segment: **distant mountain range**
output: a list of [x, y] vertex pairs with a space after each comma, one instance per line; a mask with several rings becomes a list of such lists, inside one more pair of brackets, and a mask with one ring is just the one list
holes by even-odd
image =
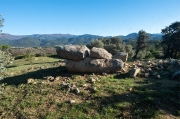
[[[50, 46], [66, 44], [88, 44], [93, 39], [103, 38], [103, 36], [94, 35], [88, 34], [80, 35], [62, 34], [42, 34], [24, 35], [17, 35], [5, 34], [0, 36], [0, 44], [8, 44], [15, 47], [27, 47]], [[116, 37], [120, 37], [123, 41], [136, 40], [138, 36], [138, 34], [136, 33], [131, 33], [126, 36], [122, 36], [122, 35]], [[147, 34], [150, 36], [151, 40], [161, 40], [162, 38], [162, 34]], [[107, 37], [111, 37], [113, 36], [109, 36]]]

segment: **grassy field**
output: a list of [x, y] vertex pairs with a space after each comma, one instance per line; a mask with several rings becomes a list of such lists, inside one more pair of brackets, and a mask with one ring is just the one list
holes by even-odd
[[[112, 119], [116, 118], [141, 119], [148, 119], [152, 118], [159, 119], [180, 119], [180, 82], [166, 78], [162, 79], [155, 79], [151, 77], [147, 78], [143, 78], [139, 77], [135, 78], [129, 78], [127, 74], [109, 74], [105, 76], [100, 74], [76, 74], [68, 73], [63, 63], [58, 62], [59, 59], [47, 57], [36, 57], [31, 65], [24, 59], [15, 60], [13, 65], [8, 67], [7, 77], [0, 82], [0, 118], [5, 119], [75, 119], [73, 118], [82, 119]], [[49, 76], [56, 78], [53, 80], [49, 80]], [[33, 82], [28, 82], [30, 77]]]

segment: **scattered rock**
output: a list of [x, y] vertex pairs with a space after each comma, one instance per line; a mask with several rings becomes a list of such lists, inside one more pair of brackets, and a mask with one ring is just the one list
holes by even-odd
[[81, 45], [63, 45], [65, 46], [60, 46], [56, 48], [56, 51], [57, 53], [60, 57], [65, 59], [78, 61], [83, 59], [88, 56], [89, 56], [89, 54], [90, 50], [84, 45], [83, 46]]
[[158, 72], [155, 72], [151, 75], [156, 76], [158, 75]]
[[32, 78], [29, 78], [27, 81], [28, 84], [32, 84], [36, 81]]
[[113, 58], [116, 59], [120, 59], [124, 62], [126, 62], [128, 58], [128, 53], [121, 52], [119, 53], [114, 55]]
[[160, 79], [162, 77], [159, 75], [157, 75], [156, 78]]
[[88, 85], [87, 84], [83, 84], [83, 87], [87, 87]]
[[148, 64], [151, 64], [151, 61], [149, 60], [145, 62]]
[[107, 73], [103, 72], [102, 74], [103, 76], [107, 76]]
[[64, 63], [65, 61], [65, 59], [59, 59], [58, 63], [59, 62]]
[[67, 83], [64, 82], [59, 85], [63, 88], [70, 88], [70, 84], [68, 83]]
[[77, 88], [75, 88], [74, 91], [77, 95], [78, 94], [80, 93], [80, 90]]
[[47, 80], [51, 81], [50, 82], [54, 81], [55, 78], [52, 76], [47, 76]]
[[76, 101], [74, 100], [70, 100], [69, 103], [72, 104], [76, 103]]
[[97, 91], [97, 87], [88, 87], [88, 89], [91, 93], [95, 93]]
[[97, 91], [97, 87], [91, 87], [91, 92], [96, 92]]
[[91, 77], [90, 80], [89, 78], [90, 83], [95, 83], [96, 81], [97, 80]]
[[131, 69], [129, 73], [130, 77], [136, 77], [136, 75], [140, 72], [140, 68], [133, 68], [135, 69]]
[[62, 77], [58, 76], [54, 79], [57, 81], [61, 79], [61, 78]]
[[149, 77], [149, 73], [145, 73], [145, 77]]
[[93, 47], [90, 52], [90, 56], [91, 58], [104, 59], [111, 59], [112, 57], [112, 56], [109, 52], [102, 48], [99, 48]]

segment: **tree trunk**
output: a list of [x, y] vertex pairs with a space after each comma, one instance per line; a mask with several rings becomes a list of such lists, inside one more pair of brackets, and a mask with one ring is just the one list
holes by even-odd
[[178, 51], [176, 50], [174, 55], [174, 59], [176, 59]]
[[139, 52], [139, 50], [136, 50], [135, 54], [133, 58], [134, 59], [136, 59]]

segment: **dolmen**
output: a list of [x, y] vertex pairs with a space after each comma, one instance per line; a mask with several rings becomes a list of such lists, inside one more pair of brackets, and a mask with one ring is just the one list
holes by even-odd
[[59, 58], [66, 59], [66, 68], [67, 68], [69, 72], [73, 72], [88, 73], [104, 73], [102, 72], [108, 73], [112, 73], [116, 72], [121, 71], [124, 65], [124, 62], [120, 59], [112, 58], [112, 56], [109, 52], [102, 48], [98, 48], [94, 47], [90, 50], [84, 45], [65, 45], [61, 46], [58, 46], [56, 49], [57, 55], [61, 57]]

